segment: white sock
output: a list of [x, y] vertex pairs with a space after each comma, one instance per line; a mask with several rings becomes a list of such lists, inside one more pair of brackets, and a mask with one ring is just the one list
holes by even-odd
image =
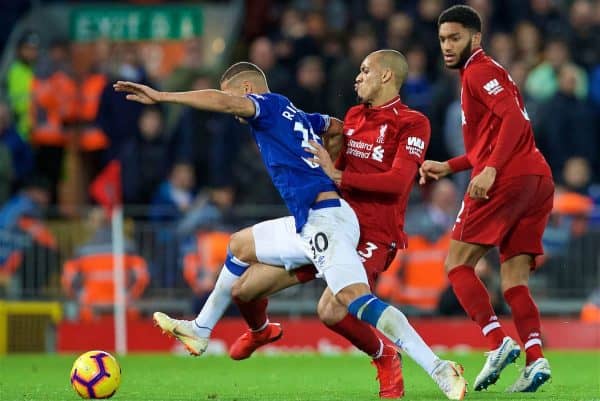
[[377, 322], [377, 329], [383, 333], [402, 349], [430, 375], [431, 375], [436, 366], [436, 364], [439, 359], [410, 324], [404, 314], [399, 310], [389, 305], [383, 312]]
[[195, 319], [194, 323], [196, 334], [202, 337], [210, 337], [211, 331], [227, 309], [231, 301], [231, 291], [234, 283], [240, 277], [232, 273], [225, 265], [222, 268], [217, 280], [215, 286], [200, 312]]

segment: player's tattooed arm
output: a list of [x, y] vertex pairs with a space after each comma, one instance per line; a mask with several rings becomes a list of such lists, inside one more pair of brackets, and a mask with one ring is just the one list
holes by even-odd
[[311, 148], [305, 148], [306, 151], [314, 155], [314, 157], [310, 160], [320, 165], [324, 171], [337, 185], [341, 185], [342, 175], [342, 171], [335, 168], [334, 162], [329, 154], [326, 149], [317, 142], [313, 141], [309, 141]]
[[237, 96], [226, 93], [222, 91], [210, 89], [204, 90], [181, 92], [164, 92], [156, 90], [148, 86], [136, 83], [124, 81], [119, 81], [112, 86], [118, 92], [125, 92], [127, 100], [135, 101], [144, 104], [153, 104], [161, 102], [177, 103], [203, 110], [226, 113], [247, 118], [254, 116], [255, 112], [255, 107], [253, 102], [249, 99], [243, 96]]

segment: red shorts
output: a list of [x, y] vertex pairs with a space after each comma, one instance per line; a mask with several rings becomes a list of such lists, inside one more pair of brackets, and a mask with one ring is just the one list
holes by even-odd
[[[397, 250], [395, 244], [386, 244], [379, 242], [365, 240], [361, 237], [357, 250], [363, 263], [367, 276], [371, 290], [374, 291], [375, 282], [381, 272], [386, 270], [395, 257]], [[306, 265], [294, 270], [301, 283], [307, 282], [313, 280], [317, 273], [317, 269], [312, 265]]]
[[488, 193], [490, 200], [473, 200], [466, 193], [452, 232], [452, 239], [469, 243], [499, 246], [501, 262], [521, 254], [529, 254], [533, 256], [543, 254], [542, 238], [553, 204], [554, 184], [551, 177], [528, 175], [526, 176], [513, 177], [497, 182]]

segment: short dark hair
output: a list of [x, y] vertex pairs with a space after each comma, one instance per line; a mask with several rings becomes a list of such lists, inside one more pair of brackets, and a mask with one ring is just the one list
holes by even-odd
[[455, 5], [443, 11], [438, 19], [438, 28], [441, 24], [449, 22], [458, 23], [469, 29], [475, 30], [477, 32], [481, 32], [482, 26], [482, 19], [478, 12], [470, 6], [462, 5]]
[[246, 72], [253, 72], [258, 74], [264, 77], [264, 73], [259, 67], [252, 63], [248, 62], [238, 62], [229, 67], [223, 74], [220, 79], [220, 83], [222, 83], [229, 80], [235, 76], [241, 73]]

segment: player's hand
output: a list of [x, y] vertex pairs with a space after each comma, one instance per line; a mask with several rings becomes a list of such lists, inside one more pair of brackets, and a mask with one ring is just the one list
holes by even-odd
[[425, 160], [419, 169], [420, 178], [419, 181], [419, 185], [423, 185], [430, 179], [438, 180], [446, 176], [452, 172], [448, 162], [441, 162], [429, 160]]
[[314, 155], [315, 156], [309, 160], [321, 166], [325, 173], [338, 185], [341, 183], [341, 178], [342, 172], [336, 169], [334, 164], [329, 154], [325, 148], [316, 141], [309, 141], [311, 147], [304, 148], [305, 151]]
[[113, 86], [114, 90], [118, 92], [127, 92], [126, 99], [148, 105], [157, 103], [161, 101], [162, 96], [162, 92], [156, 90], [148, 86], [136, 83], [125, 81], [117, 81]]
[[496, 169], [492, 167], [485, 167], [483, 171], [476, 176], [471, 180], [467, 189], [467, 192], [472, 199], [489, 199], [488, 192], [494, 183], [496, 176]]

